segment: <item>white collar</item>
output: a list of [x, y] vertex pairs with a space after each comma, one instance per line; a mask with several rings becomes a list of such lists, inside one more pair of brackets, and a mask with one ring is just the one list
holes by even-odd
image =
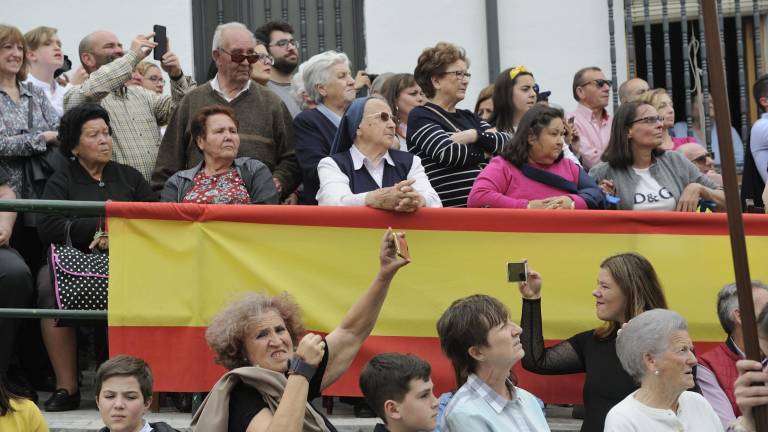
[[233, 100], [239, 96], [244, 92], [249, 89], [251, 81], [250, 79], [243, 88], [239, 90], [235, 96], [230, 98], [221, 88], [218, 78], [218, 73], [210, 82], [212, 89], [219, 94], [226, 100], [229, 102]]
[[[372, 165], [375, 163], [369, 159], [363, 154], [360, 151], [354, 143], [350, 149], [351, 158], [352, 156], [353, 166], [355, 170], [359, 170], [363, 165], [366, 160]], [[388, 151], [384, 155], [382, 159], [386, 161], [390, 166], [396, 166]], [[378, 161], [381, 163], [381, 160]]]
[[37, 87], [47, 89], [53, 94], [57, 89], [64, 88], [54, 80], [52, 84], [50, 84], [35, 77], [30, 73], [28, 73], [27, 77], [28, 78], [24, 81], [32, 84]]

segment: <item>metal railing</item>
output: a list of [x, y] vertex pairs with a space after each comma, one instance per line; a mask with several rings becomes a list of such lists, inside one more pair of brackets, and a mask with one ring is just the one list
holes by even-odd
[[[651, 88], [664, 86], [671, 96], [675, 91], [682, 119], [687, 123], [688, 135], [692, 135], [693, 88], [700, 77], [704, 121], [701, 125], [702, 144], [711, 150], [712, 122], [707, 108], [709, 101], [709, 75], [700, 0], [625, 0], [623, 10], [624, 16], [619, 19], [619, 26], [623, 20], [626, 38], [628, 78], [645, 78]], [[750, 98], [750, 85], [763, 71], [763, 28], [762, 17], [768, 10], [768, 0], [717, 0], [717, 7], [721, 30], [719, 36], [724, 58], [728, 57], [730, 95], [734, 125], [744, 144], [748, 142], [750, 119], [756, 117], [756, 107]], [[608, 0], [609, 38], [614, 39], [614, 0]], [[697, 48], [697, 57], [692, 63], [690, 53]], [[613, 52], [611, 56], [612, 69], [616, 68]], [[698, 42], [698, 46], [690, 46], [694, 39]], [[728, 17], [727, 35], [724, 25]], [[614, 109], [618, 105], [614, 99]]]
[[[0, 212], [26, 212], [50, 214], [64, 214], [76, 216], [104, 216], [106, 211], [106, 202], [47, 200], [30, 200], [20, 199], [18, 200], [0, 200]], [[107, 310], [71, 310], [12, 308], [0, 308], [0, 318], [59, 318], [85, 320], [107, 320]]]

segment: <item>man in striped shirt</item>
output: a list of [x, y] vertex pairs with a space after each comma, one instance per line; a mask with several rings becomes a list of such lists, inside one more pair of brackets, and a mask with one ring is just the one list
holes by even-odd
[[147, 90], [140, 86], [126, 86], [136, 65], [149, 54], [156, 45], [151, 39], [153, 34], [139, 35], [132, 41], [130, 49], [126, 53], [116, 35], [107, 31], [98, 31], [88, 35], [80, 42], [79, 51], [81, 63], [89, 76], [81, 85], [72, 87], [63, 98], [65, 111], [84, 102], [96, 102], [107, 110], [110, 116], [114, 149], [113, 160], [133, 167], [140, 171], [146, 180], [150, 180], [161, 138], [159, 127], [167, 124], [175, 107], [187, 90], [195, 86], [193, 78], [184, 75], [176, 55], [169, 51], [163, 57], [161, 66], [171, 78], [171, 95], [161, 95]]

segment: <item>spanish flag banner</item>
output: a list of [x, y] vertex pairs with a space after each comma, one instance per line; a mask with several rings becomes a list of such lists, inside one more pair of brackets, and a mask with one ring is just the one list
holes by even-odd
[[[602, 324], [595, 317], [593, 292], [600, 263], [607, 256], [633, 250], [650, 259], [660, 277], [670, 306], [687, 318], [699, 353], [725, 338], [716, 315], [716, 291], [734, 279], [725, 215], [594, 211], [587, 212], [483, 209], [426, 209], [407, 215], [362, 208], [275, 206], [227, 206], [155, 203], [107, 203], [110, 236], [109, 334], [111, 355], [128, 354], [144, 358], [153, 367], [156, 391], [207, 391], [224, 372], [205, 343], [204, 332], [211, 318], [229, 302], [248, 291], [289, 292], [301, 307], [305, 328], [317, 332], [330, 332], [370, 283], [378, 269], [378, 248], [385, 228], [406, 231], [413, 262], [398, 272], [375, 328], [347, 373], [325, 393], [332, 395], [358, 395], [357, 375], [367, 360], [377, 353], [394, 351], [419, 355], [431, 363], [437, 392], [454, 389], [452, 368], [440, 351], [435, 322], [454, 299], [481, 292], [499, 298], [507, 305], [514, 320], [520, 319], [521, 301], [517, 286], [507, 282], [506, 262], [524, 259], [543, 276], [542, 307], [545, 339], [551, 344]], [[582, 376], [548, 377], [530, 374], [517, 367], [520, 385], [550, 403], [574, 403], [580, 401]], [[768, 279], [768, 216], [744, 215], [752, 277]]]

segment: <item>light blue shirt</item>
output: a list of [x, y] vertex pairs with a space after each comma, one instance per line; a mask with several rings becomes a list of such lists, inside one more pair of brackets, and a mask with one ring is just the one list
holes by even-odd
[[750, 142], [751, 152], [757, 169], [764, 182], [768, 183], [768, 113], [763, 113], [758, 121], [752, 126]]
[[[738, 166], [743, 166], [744, 160], [744, 145], [740, 137], [735, 128], [731, 127], [731, 132], [733, 144], [735, 161]], [[710, 137], [711, 147], [713, 154], [714, 165], [721, 165], [721, 160], [719, 148], [719, 143], [716, 126], [712, 123]], [[672, 135], [676, 137], [683, 137], [688, 136], [687, 126], [686, 122], [676, 122], [673, 128]], [[703, 143], [702, 137], [696, 136], [694, 132], [693, 138], [699, 143], [706, 147], [706, 143]]]
[[513, 396], [512, 400], [508, 400], [497, 393], [474, 374], [470, 374], [466, 382], [451, 399], [440, 422], [440, 429], [445, 432], [475, 431], [480, 432], [535, 432], [550, 431], [549, 427], [543, 412], [536, 398], [530, 393], [507, 382], [507, 386]]

